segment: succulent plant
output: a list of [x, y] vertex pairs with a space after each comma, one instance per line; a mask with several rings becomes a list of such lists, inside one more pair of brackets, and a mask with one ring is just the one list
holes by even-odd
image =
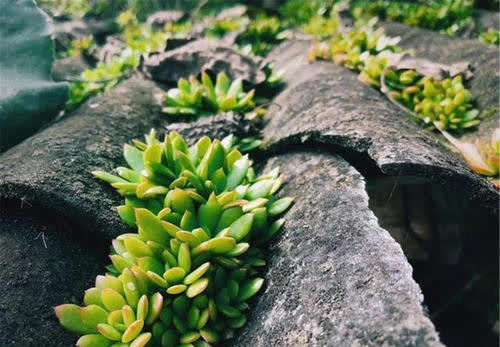
[[490, 29], [481, 33], [480, 32], [479, 38], [482, 42], [494, 45], [500, 45], [500, 30], [499, 30]]
[[[360, 73], [358, 78], [363, 82], [380, 89], [384, 83], [383, 92], [388, 94], [391, 99], [403, 105], [410, 110], [411, 118], [430, 129], [436, 129], [436, 123], [442, 129], [450, 129], [455, 130], [475, 127], [480, 121], [478, 117], [479, 111], [475, 109], [470, 91], [466, 89], [461, 76], [439, 80], [429, 76], [422, 76], [414, 70], [408, 69], [396, 70], [386, 68], [392, 53], [402, 51], [398, 45], [399, 37], [393, 38], [385, 36], [382, 30], [372, 30], [372, 23], [359, 28], [354, 28], [347, 32], [334, 35], [329, 41], [314, 44], [308, 56], [308, 60], [321, 59], [333, 60], [337, 64], [343, 65]], [[384, 75], [384, 81], [381, 80]]]
[[73, 332], [84, 335], [78, 341], [78, 346], [145, 346], [172, 346], [190, 344], [197, 346], [216, 345], [231, 337], [234, 330], [244, 326], [249, 308], [248, 302], [262, 287], [264, 280], [258, 276], [259, 269], [266, 264], [260, 247], [273, 237], [285, 221], [279, 217], [292, 203], [294, 199], [287, 197], [279, 199], [274, 197], [284, 181], [277, 168], [256, 178], [250, 159], [236, 149], [234, 136], [229, 136], [220, 141], [203, 137], [190, 148], [179, 134], [172, 132], [161, 143], [156, 137], [156, 132], [150, 131], [145, 142], [134, 140], [134, 146], [125, 144], [124, 155], [129, 167], [118, 167], [116, 175], [100, 171], [92, 172], [96, 177], [109, 183], [125, 198], [125, 204], [117, 208], [122, 220], [139, 231], [121, 235], [112, 241], [111, 263], [106, 275], [97, 277], [95, 287], [86, 291], [83, 307], [65, 303], [55, 308], [56, 314], [63, 326]]
[[221, 38], [228, 33], [232, 33], [237, 32], [243, 29], [248, 22], [248, 17], [242, 17], [240, 18], [234, 18], [214, 19], [209, 22], [206, 29], [206, 36], [213, 38]]
[[367, 54], [363, 54], [359, 57], [363, 63], [361, 66], [361, 70], [358, 79], [366, 84], [379, 88], [381, 87], [381, 77], [388, 62], [388, 59], [383, 54], [373, 55]]
[[171, 35], [175, 37], [181, 37], [181, 38], [186, 36], [192, 28], [193, 24], [191, 21], [187, 20], [185, 21], [175, 23], [169, 22], [165, 23], [163, 30]]
[[385, 51], [393, 52], [397, 52], [401, 50], [397, 45], [400, 40], [400, 37], [391, 38], [384, 35], [383, 29], [373, 30], [372, 23], [369, 24], [360, 28], [354, 28], [346, 32], [340, 32], [336, 34], [328, 41], [314, 44], [308, 56], [310, 60], [318, 58], [321, 59], [331, 59], [336, 63], [358, 71], [363, 69], [364, 63], [368, 60], [369, 56], [373, 56]]
[[251, 21], [245, 31], [238, 35], [236, 43], [243, 48], [248, 47], [253, 54], [263, 56], [267, 54], [268, 52], [282, 41], [279, 35], [282, 29], [282, 25], [278, 17], [262, 15], [259, 15], [255, 20]]
[[286, 24], [291, 27], [299, 27], [308, 23], [310, 19], [316, 16], [326, 14], [330, 8], [333, 2], [330, 0], [312, 0], [308, 1], [298, 0], [288, 0], [281, 6], [280, 11], [281, 16]]
[[181, 78], [178, 82], [178, 87], [168, 90], [165, 96], [163, 112], [170, 115], [189, 115], [206, 116], [228, 111], [232, 111], [242, 113], [251, 110], [254, 106], [253, 98], [255, 91], [243, 92], [243, 83], [241, 79], [231, 81], [225, 73], [221, 72], [217, 75], [215, 85], [210, 77], [206, 72], [202, 72], [202, 76], [201, 81], [192, 76], [188, 80]]
[[140, 23], [133, 11], [129, 9], [124, 11], [118, 16], [116, 21], [121, 29], [121, 37], [126, 44], [132, 51], [136, 51], [142, 54], [143, 53], [158, 51], [164, 49], [168, 36], [167, 32], [154, 30], [151, 25]]
[[439, 124], [435, 124], [441, 131], [445, 138], [459, 150], [466, 161], [471, 170], [481, 175], [486, 176], [491, 178], [491, 182], [498, 188], [500, 188], [500, 128], [498, 128], [492, 133], [490, 141], [486, 141], [478, 140], [474, 143], [467, 143], [460, 141], [449, 134], [445, 131], [439, 128]]
[[351, 13], [354, 18], [360, 19], [360, 18], [377, 16], [384, 20], [386, 19], [403, 23], [410, 26], [420, 27], [435, 30], [440, 30], [452, 35], [463, 29], [472, 22], [472, 17], [474, 13], [474, 0], [433, 0], [424, 2], [412, 2], [381, 0], [354, 0], [351, 6]]
[[306, 33], [318, 39], [326, 38], [333, 35], [337, 33], [340, 25], [340, 20], [337, 12], [332, 11], [330, 16], [328, 18], [323, 16], [315, 16], [310, 19], [309, 22], [302, 27], [302, 30]]
[[112, 88], [120, 82], [128, 73], [136, 68], [139, 62], [139, 56], [128, 49], [119, 56], [114, 58], [111, 62], [107, 63], [99, 62], [95, 68], [83, 71], [81, 75], [82, 81], [72, 83], [70, 86], [70, 96], [66, 106], [71, 107], [75, 107], [86, 99], [91, 96]]
[[70, 108], [75, 107], [89, 97], [112, 88], [128, 76], [129, 73], [136, 69], [139, 63], [141, 54], [160, 50], [164, 48], [168, 37], [173, 35], [164, 31], [154, 31], [150, 25], [143, 24], [138, 21], [135, 14], [131, 10], [127, 10], [120, 13], [116, 20], [121, 29], [121, 37], [128, 47], [108, 63], [99, 62], [95, 68], [86, 70], [82, 72], [81, 77], [82, 81], [72, 83], [70, 87], [70, 96], [67, 105]]
[[389, 70], [385, 76], [385, 82], [387, 86], [391, 90], [390, 95], [393, 99], [401, 103], [414, 112], [411, 118], [431, 129], [435, 129], [436, 125], [442, 130], [451, 129], [453, 130], [471, 128], [479, 124], [479, 111], [473, 107], [471, 93], [467, 90], [463, 84], [463, 80], [460, 75], [456, 76], [452, 79], [448, 78], [442, 80], [438, 80], [432, 77], [419, 75], [415, 70]]
[[95, 43], [93, 38], [92, 35], [88, 35], [80, 38], [74, 39], [71, 41], [71, 45], [70, 48], [62, 55], [71, 57], [76, 56], [81, 56], [91, 51], [95, 48]]

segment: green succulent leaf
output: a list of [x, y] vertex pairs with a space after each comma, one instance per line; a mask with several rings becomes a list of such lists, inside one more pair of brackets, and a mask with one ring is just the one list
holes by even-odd
[[242, 284], [238, 297], [239, 302], [243, 302], [247, 300], [256, 294], [261, 288], [264, 282], [265, 281], [261, 278], [257, 278], [246, 281]]
[[290, 197], [286, 197], [276, 201], [269, 205], [268, 212], [270, 216], [276, 216], [282, 213], [287, 210], [292, 203], [294, 199]]
[[139, 232], [140, 237], [144, 240], [157, 242], [160, 244], [165, 244], [169, 241], [170, 237], [159, 218], [147, 209], [139, 208], [135, 210], [136, 216], [136, 221], [138, 226]]
[[78, 347], [107, 347], [111, 346], [113, 342], [109, 340], [100, 334], [90, 334], [88, 335], [84, 335], [78, 339], [78, 340], [76, 344]]
[[86, 326], [83, 321], [81, 315], [81, 310], [79, 306], [71, 304], [64, 304], [58, 306], [54, 308], [56, 315], [61, 325], [70, 331], [80, 334], [89, 334], [93, 332], [93, 329]]

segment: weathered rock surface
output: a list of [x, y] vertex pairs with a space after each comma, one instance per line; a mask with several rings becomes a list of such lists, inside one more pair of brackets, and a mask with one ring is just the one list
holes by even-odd
[[22, 205], [16, 202], [16, 206], [7, 207], [2, 204], [2, 213], [0, 217], [0, 277], [2, 284], [0, 288], [0, 345], [29, 347], [50, 346], [65, 347], [75, 345], [75, 335], [61, 328], [53, 311], [53, 307], [66, 302], [81, 304], [83, 291], [92, 286], [96, 275], [103, 273], [103, 266], [107, 263], [104, 258], [107, 245], [102, 242], [92, 242], [87, 233], [78, 229], [72, 221], [64, 220], [58, 215], [41, 213], [25, 201]]
[[210, 70], [215, 74], [224, 70], [231, 79], [241, 78], [253, 84], [257, 84], [265, 81], [265, 74], [260, 68], [260, 62], [252, 58], [239, 53], [230, 47], [212, 40], [202, 39], [184, 45], [176, 49], [161, 53], [155, 53], [145, 56], [142, 66], [143, 71], [149, 77], [156, 81], [164, 83], [176, 83], [179, 78], [187, 78], [191, 75], [197, 76], [202, 70]]
[[56, 81], [63, 81], [78, 78], [80, 78], [80, 74], [85, 70], [89, 68], [89, 64], [87, 64], [83, 58], [78, 56], [74, 56], [56, 60], [52, 66], [52, 70], [51, 72], [52, 78]]
[[156, 29], [162, 29], [165, 24], [170, 23], [174, 23], [180, 20], [185, 14], [184, 12], [175, 10], [162, 10], [164, 11], [159, 11], [152, 14], [147, 18], [146, 23]]
[[244, 5], [237, 5], [232, 7], [231, 7], [221, 11], [217, 16], [216, 18], [219, 20], [224, 20], [228, 19], [239, 18], [243, 16], [247, 13], [248, 8]]
[[97, 230], [108, 237], [118, 234], [126, 230], [113, 209], [121, 199], [112, 188], [94, 178], [89, 171], [98, 169], [109, 170], [125, 163], [121, 153], [123, 144], [147, 132], [153, 127], [158, 127], [166, 123], [165, 118], [159, 114], [159, 107], [154, 105], [153, 94], [160, 91], [152, 82], [139, 77], [134, 77], [109, 92], [90, 99], [72, 114], [40, 132], [4, 153], [0, 158], [0, 198], [22, 199], [67, 217], [78, 224], [82, 224], [90, 230]]
[[214, 117], [203, 118], [195, 122], [185, 123], [174, 123], [167, 125], [166, 130], [167, 132], [176, 131], [184, 137], [188, 144], [192, 145], [202, 137], [204, 136], [208, 136], [215, 139], [222, 139], [231, 134], [240, 137], [256, 136], [260, 131], [259, 122], [247, 120], [244, 116], [236, 114], [232, 112], [228, 112]]
[[258, 295], [252, 308], [248, 324], [237, 334], [232, 346], [440, 346], [439, 338], [431, 322], [425, 315], [421, 305], [423, 297], [418, 286], [412, 278], [412, 270], [399, 246], [386, 231], [379, 227], [376, 218], [369, 209], [364, 180], [360, 174], [344, 160], [336, 156], [307, 151], [287, 154], [271, 158], [266, 165], [267, 170], [278, 165], [287, 178], [282, 194], [296, 196], [297, 200], [286, 216], [287, 222], [268, 252], [266, 282], [265, 290]]
[[498, 4], [492, 8], [493, 11], [483, 10], [479, 10], [476, 20], [476, 30], [480, 32], [482, 31], [486, 31], [490, 29], [495, 30], [500, 30], [500, 16], [499, 12], [494, 10], [494, 9], [498, 10]]
[[86, 21], [76, 20], [55, 22], [53, 26], [54, 34], [54, 38], [57, 44], [67, 48], [73, 39], [80, 38], [91, 35], [97, 40], [99, 41], [103, 40], [106, 36], [116, 31], [117, 27], [115, 22], [113, 19], [105, 20], [94, 20], [90, 19]]
[[304, 58], [310, 43], [302, 41], [285, 43], [272, 52], [268, 60], [274, 61], [276, 68], [285, 70], [284, 80], [288, 85], [274, 101], [279, 107], [271, 107], [268, 113], [269, 122], [264, 129], [264, 140], [272, 150], [285, 150], [290, 145], [304, 143], [327, 146], [335, 150], [339, 149], [356, 154], [367, 154], [384, 174], [395, 176], [410, 176], [423, 177], [450, 189], [459, 188], [468, 199], [481, 202], [485, 208], [489, 208], [498, 213], [498, 193], [489, 182], [469, 170], [463, 160], [441, 144], [437, 135], [422, 128], [410, 120], [407, 115], [390, 102], [376, 90], [359, 82], [355, 73], [329, 62], [321, 62], [307, 63]]
[[122, 39], [120, 35], [112, 35], [107, 37], [106, 36], [106, 40], [104, 44], [96, 49], [93, 53], [95, 59], [100, 62], [109, 63], [115, 58], [119, 56], [127, 47], [126, 43]]

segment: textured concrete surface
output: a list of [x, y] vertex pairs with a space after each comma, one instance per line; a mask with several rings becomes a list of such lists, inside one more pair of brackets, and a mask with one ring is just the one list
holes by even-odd
[[287, 178], [282, 195], [297, 196], [296, 202], [286, 216], [287, 221], [273, 245], [269, 248], [265, 291], [255, 299], [248, 323], [232, 344], [237, 346], [441, 346], [433, 325], [425, 315], [421, 305], [423, 297], [418, 286], [412, 278], [412, 270], [400, 247], [388, 233], [379, 226], [376, 218], [369, 208], [364, 179], [356, 170], [340, 157], [312, 152], [296, 152], [275, 157], [268, 160], [266, 170], [278, 165]]
[[272, 151], [286, 151], [289, 146], [306, 143], [313, 145], [323, 145], [334, 150], [340, 149], [367, 155], [383, 173], [393, 176], [408, 176], [423, 177], [450, 189], [461, 189], [467, 199], [478, 201], [498, 214], [498, 192], [487, 180], [470, 171], [462, 159], [443, 145], [439, 136], [412, 122], [406, 114], [388, 101], [386, 97], [373, 88], [359, 82], [355, 73], [329, 62], [318, 61], [311, 63], [306, 62], [305, 55], [310, 44], [306, 41], [286, 42], [273, 51], [268, 59], [277, 67], [285, 70], [284, 80], [288, 86], [273, 101], [279, 106], [272, 106], [267, 114], [268, 123], [264, 129], [264, 140]]
[[147, 76], [159, 82], [168, 83], [176, 83], [179, 78], [187, 78], [191, 75], [197, 76], [202, 70], [210, 70], [215, 74], [222, 71], [226, 72], [231, 79], [240, 78], [253, 84], [257, 84], [265, 81], [265, 74], [260, 68], [259, 59], [255, 59], [237, 52], [229, 46], [207, 39], [202, 39], [191, 42], [173, 50], [161, 53], [154, 53], [145, 57], [142, 65], [142, 69]]

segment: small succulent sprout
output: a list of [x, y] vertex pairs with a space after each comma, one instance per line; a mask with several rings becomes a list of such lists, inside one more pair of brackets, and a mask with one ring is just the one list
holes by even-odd
[[256, 55], [262, 56], [266, 55], [269, 51], [283, 40], [280, 36], [280, 34], [283, 28], [282, 24], [279, 18], [274, 16], [260, 15], [252, 21], [251, 21], [245, 31], [241, 32], [236, 39], [236, 43], [245, 51], [247, 50]]
[[400, 39], [398, 37], [392, 38], [385, 36], [382, 29], [374, 30], [369, 24], [360, 28], [354, 28], [347, 32], [340, 32], [336, 33], [326, 42], [314, 44], [312, 49], [308, 55], [309, 60], [320, 59], [325, 59], [332, 60], [336, 63], [355, 70], [361, 70], [369, 56], [375, 56], [383, 52], [397, 52], [402, 49], [397, 45]]
[[244, 16], [237, 18], [227, 18], [219, 19], [215, 18], [211, 20], [206, 29], [207, 36], [214, 38], [221, 38], [228, 33], [232, 33], [237, 32], [243, 29], [248, 22], [248, 18]]
[[[100, 171], [92, 172], [96, 177], [113, 186], [125, 197], [125, 203], [120, 207], [122, 219], [138, 231], [120, 235], [112, 240], [109, 273], [96, 277], [95, 286], [85, 292], [83, 307], [66, 303], [55, 308], [60, 323], [67, 329], [83, 336], [78, 341], [78, 346], [143, 346], [147, 344], [170, 346], [193, 344], [202, 346], [222, 343], [246, 323], [250, 300], [261, 290], [265, 280], [258, 275], [260, 269], [265, 263], [263, 251], [259, 248], [272, 238], [284, 223], [279, 217], [291, 206], [293, 199], [285, 197], [279, 199], [275, 197], [284, 180], [277, 168], [259, 176], [255, 175], [251, 160], [237, 149], [238, 140], [232, 135], [220, 141], [204, 137], [190, 147], [178, 133], [167, 134], [162, 142], [158, 140], [154, 129], [141, 141], [124, 147], [125, 160], [129, 167], [117, 168], [116, 175]], [[223, 81], [221, 92], [229, 94], [232, 86]]]
[[364, 59], [364, 63], [359, 75], [358, 79], [366, 84], [380, 88], [381, 84], [381, 77], [384, 70], [387, 64], [387, 59], [381, 55], [366, 55], [366, 59], [365, 57], [361, 58]]
[[337, 12], [332, 11], [331, 15], [327, 18], [321, 15], [317, 15], [311, 18], [308, 23], [303, 26], [302, 30], [306, 33], [317, 39], [326, 38], [333, 35], [337, 33], [340, 25], [340, 19]]
[[80, 38], [74, 39], [71, 42], [71, 46], [66, 53], [69, 56], [74, 56], [79, 57], [90, 52], [95, 49], [95, 43], [93, 38], [92, 35], [88, 35]]
[[[129, 75], [139, 64], [141, 54], [161, 50], [165, 47], [165, 43], [168, 35], [165, 31], [156, 31], [149, 25], [140, 23], [133, 12], [130, 10], [125, 10], [117, 17], [117, 24], [122, 28], [121, 33], [122, 39], [128, 47], [108, 62], [99, 62], [96, 67], [83, 71], [79, 78], [83, 81], [71, 83], [70, 88], [70, 95], [67, 104], [68, 107], [75, 107], [89, 97], [112, 88]], [[78, 55], [92, 50], [94, 46], [93, 40], [89, 37], [84, 37], [72, 42], [72, 46], [68, 53], [70, 55]]]
[[239, 112], [243, 113], [254, 108], [255, 105], [253, 99], [255, 91], [244, 92], [243, 87], [243, 81], [239, 79], [231, 81], [224, 72], [220, 72], [217, 76], [215, 84], [207, 73], [203, 71], [201, 81], [194, 77], [190, 77], [188, 81], [181, 78], [178, 82], [178, 87], [168, 90], [165, 96], [163, 112], [170, 115], [187, 115], [206, 116], [228, 111]]
[[500, 45], [500, 30], [490, 29], [486, 30], [488, 31], [482, 31], [484, 32], [480, 33], [479, 38], [482, 42], [494, 45]]
[[202, 85], [196, 78], [191, 76], [188, 81], [183, 78], [179, 79], [177, 88], [169, 89], [165, 96], [165, 106], [162, 111], [169, 114], [188, 114], [192, 115], [196, 114], [197, 109], [201, 107], [203, 89]]

